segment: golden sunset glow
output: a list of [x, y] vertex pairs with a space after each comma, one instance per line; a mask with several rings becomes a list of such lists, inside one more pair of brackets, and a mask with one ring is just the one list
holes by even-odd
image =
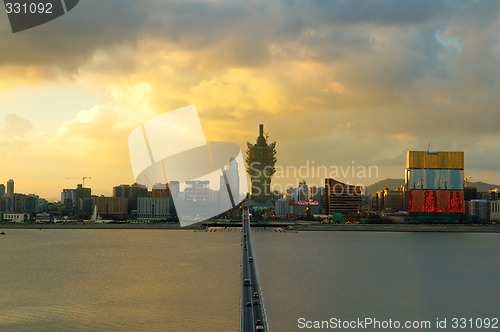
[[[57, 200], [63, 188], [74, 188], [79, 181], [65, 178], [89, 176], [92, 193], [109, 195], [114, 185], [134, 182], [129, 161], [127, 138], [132, 129], [159, 114], [192, 104], [197, 106], [207, 140], [235, 142], [244, 149], [246, 141], [255, 141], [259, 123], [264, 123], [272, 141], [277, 141], [278, 164], [301, 166], [309, 160], [323, 166], [362, 165], [379, 167], [379, 178], [363, 179], [366, 185], [388, 177], [403, 178], [405, 150], [430, 148], [465, 151], [465, 173], [473, 175], [474, 179], [492, 183], [500, 183], [499, 119], [498, 115], [500, 64], [498, 32], [500, 28], [499, 6], [493, 3], [489, 9], [466, 2], [422, 4], [422, 11], [410, 13], [402, 2], [383, 3], [392, 16], [381, 10], [378, 2], [306, 2], [153, 1], [141, 3], [125, 0], [115, 9], [111, 3], [85, 0], [64, 17], [36, 28], [15, 34], [10, 32], [6, 15], [0, 15], [2, 57], [0, 65], [0, 184], [14, 178], [17, 192], [31, 193]], [[286, 179], [286, 184], [301, 179]]]

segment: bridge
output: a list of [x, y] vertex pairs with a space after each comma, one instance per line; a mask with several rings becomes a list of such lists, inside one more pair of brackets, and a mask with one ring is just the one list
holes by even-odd
[[269, 331], [268, 323], [265, 312], [264, 302], [257, 272], [256, 265], [256, 259], [253, 253], [250, 228], [250, 220], [248, 211], [245, 212], [242, 224], [243, 235], [242, 236], [242, 287], [240, 308], [241, 312], [240, 319], [240, 332], [261, 331]]

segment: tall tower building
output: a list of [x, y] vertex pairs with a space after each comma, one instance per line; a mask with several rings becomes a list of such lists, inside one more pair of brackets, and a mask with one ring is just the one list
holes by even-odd
[[434, 220], [452, 220], [460, 217], [452, 214], [464, 214], [464, 152], [457, 152], [441, 151], [437, 152], [421, 151], [407, 151], [405, 180], [406, 198], [406, 210], [411, 213], [417, 218]]
[[[238, 203], [242, 198], [240, 195], [240, 187], [239, 183], [240, 181], [238, 168], [238, 164], [235, 158], [230, 158], [229, 163], [224, 168], [224, 174], [220, 176], [219, 201], [219, 210], [227, 210], [231, 209], [235, 199]], [[231, 194], [228, 194], [230, 190]], [[229, 196], [230, 200], [227, 199]]]
[[13, 212], [14, 210], [15, 205], [14, 194], [14, 180], [10, 179], [7, 182], [7, 194], [6, 192], [7, 201], [6, 205], [7, 211]]
[[7, 196], [13, 196], [14, 192], [14, 180], [10, 179], [7, 182]]
[[6, 188], [4, 184], [0, 184], [0, 198], [4, 197], [6, 192]]
[[136, 183], [130, 185], [125, 184], [113, 187], [113, 197], [124, 197], [128, 199], [128, 214], [132, 215], [137, 213], [137, 206], [139, 197], [148, 197], [148, 188], [144, 185]]
[[238, 169], [238, 164], [235, 158], [230, 158], [229, 164], [226, 173], [227, 180], [232, 192], [233, 197], [238, 197], [240, 192], [240, 188], [239, 183], [240, 181]]
[[271, 180], [271, 176], [275, 173], [276, 153], [276, 141], [268, 145], [267, 136], [264, 136], [264, 125], [260, 123], [259, 130], [259, 135], [255, 144], [247, 143], [248, 148], [246, 161], [247, 163], [247, 171], [250, 175], [252, 188], [251, 191], [251, 198], [256, 204], [266, 208], [267, 206], [272, 207], [271, 198], [272, 197], [270, 188]]

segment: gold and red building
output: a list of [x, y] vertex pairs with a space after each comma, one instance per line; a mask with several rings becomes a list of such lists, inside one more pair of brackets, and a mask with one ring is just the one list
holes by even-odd
[[410, 213], [445, 214], [464, 214], [464, 152], [438, 151], [440, 152], [418, 151], [407, 151], [405, 180], [406, 200], [406, 210]]

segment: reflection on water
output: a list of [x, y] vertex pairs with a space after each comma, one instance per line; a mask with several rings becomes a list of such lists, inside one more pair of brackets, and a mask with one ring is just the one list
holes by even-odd
[[121, 230], [8, 230], [7, 235], [0, 239], [0, 313], [0, 331], [176, 331], [202, 331], [209, 327], [219, 331], [235, 331], [239, 329], [240, 259], [240, 233], [232, 232], [202, 233], [189, 231]]

